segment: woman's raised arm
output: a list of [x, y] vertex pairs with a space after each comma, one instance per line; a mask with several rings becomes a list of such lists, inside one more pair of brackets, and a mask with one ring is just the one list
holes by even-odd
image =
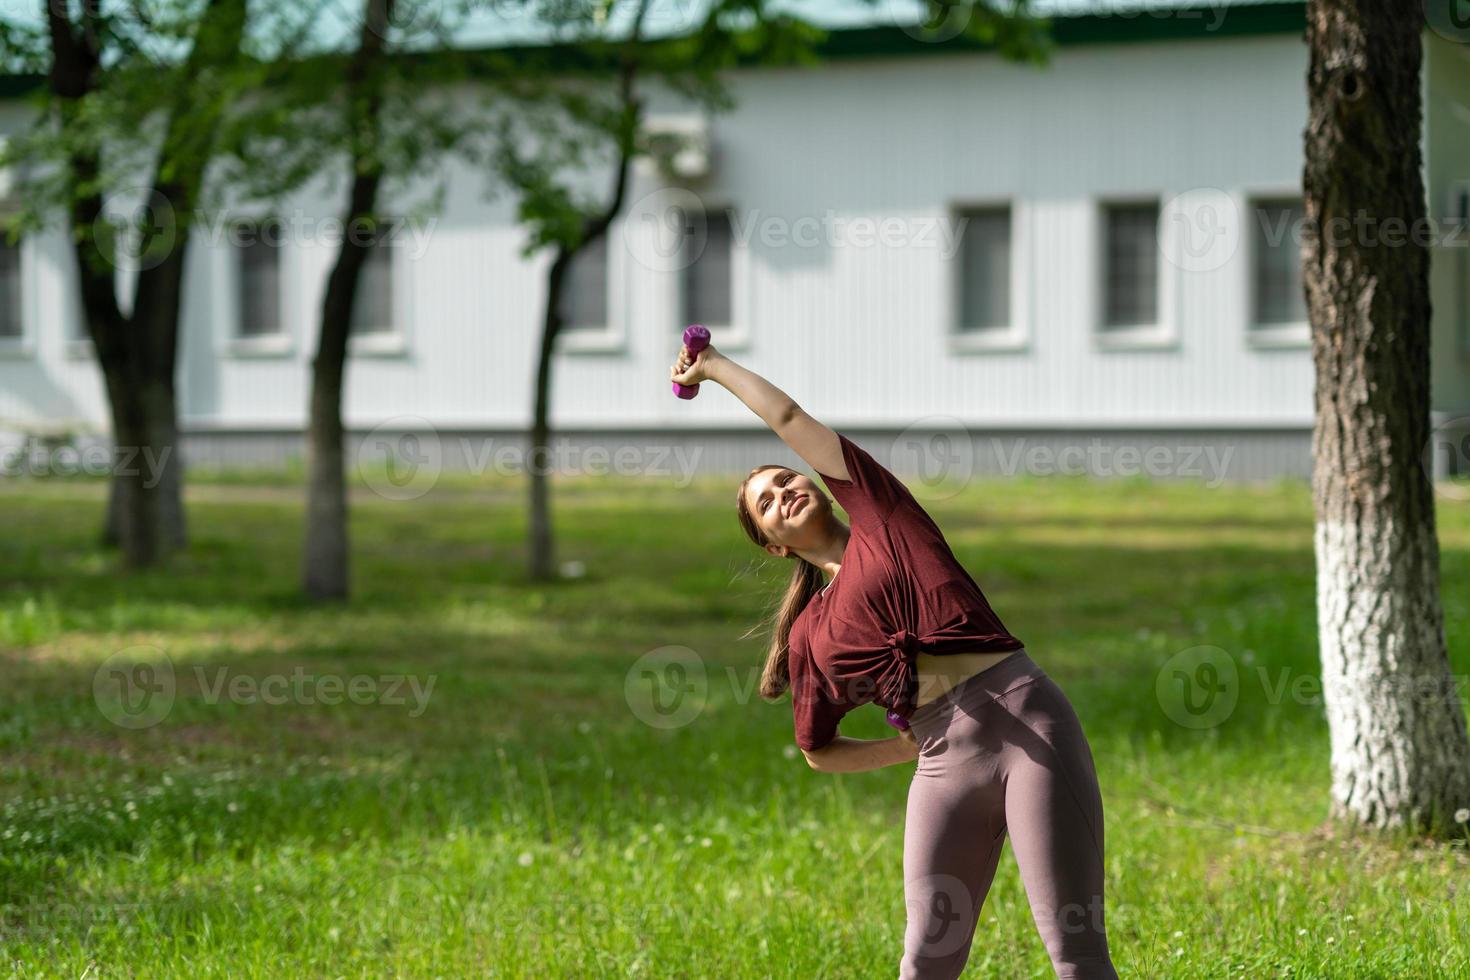
[[729, 390], [757, 415], [799, 456], [816, 471], [844, 480], [849, 478], [838, 437], [832, 429], [806, 413], [793, 398], [764, 378], [721, 354], [709, 345], [692, 358], [686, 348], [681, 347], [679, 359], [671, 368], [671, 380], [688, 385], [710, 380]]

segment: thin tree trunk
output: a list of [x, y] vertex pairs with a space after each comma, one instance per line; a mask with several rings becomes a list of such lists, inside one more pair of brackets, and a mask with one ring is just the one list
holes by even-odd
[[[345, 599], [350, 593], [349, 548], [345, 478], [344, 433], [341, 410], [348, 343], [358, 281], [366, 258], [366, 249], [351, 235], [345, 235], [323, 299], [318, 348], [313, 363], [307, 452], [308, 472], [307, 518], [303, 562], [303, 591], [312, 599]], [[351, 228], [373, 208], [381, 178], [374, 173], [354, 178], [347, 228]]]
[[1410, 240], [1394, 248], [1377, 240], [1390, 217], [1412, 227], [1426, 216], [1420, 147], [1421, 20], [1382, 0], [1311, 0], [1308, 5], [1309, 115], [1305, 151], [1303, 268], [1316, 376], [1313, 481], [1319, 641], [1331, 752], [1331, 818], [1367, 827], [1451, 835], [1455, 810], [1470, 807], [1470, 748], [1463, 709], [1450, 674], [1439, 594], [1439, 562], [1433, 492], [1419, 463], [1429, 432], [1429, 306], [1427, 250]]
[[318, 350], [314, 358], [307, 448], [308, 492], [303, 565], [303, 591], [313, 599], [343, 599], [349, 595], [348, 540], [341, 403], [350, 312], [344, 315], [342, 291], [346, 288], [343, 257], [338, 259], [324, 303]]
[[358, 282], [370, 247], [359, 238], [358, 230], [374, 213], [383, 173], [376, 159], [382, 97], [380, 89], [367, 83], [374, 62], [381, 56], [393, 14], [394, 0], [364, 0], [365, 14], [359, 44], [347, 76], [349, 110], [359, 142], [352, 154], [353, 178], [342, 241], [323, 300], [317, 352], [313, 360], [310, 414], [307, 435], [307, 514], [302, 567], [302, 589], [309, 598], [320, 600], [346, 600], [350, 591], [349, 554], [343, 425], [341, 411], [346, 356]]
[[622, 208], [635, 149], [635, 141], [642, 116], [643, 103], [634, 90], [640, 64], [629, 52], [638, 44], [649, 1], [643, 0], [636, 12], [619, 72], [619, 107], [623, 113], [617, 137], [618, 155], [611, 198], [602, 212], [584, 220], [581, 239], [570, 248], [559, 247], [549, 271], [541, 340], [538, 356], [528, 453], [530, 518], [528, 532], [528, 574], [532, 580], [543, 581], [557, 577], [550, 507], [550, 418], [551, 365], [554, 354], [556, 337], [562, 324], [560, 306], [566, 271], [575, 254], [604, 234]]
[[533, 581], [545, 581], [556, 577], [555, 546], [550, 510], [550, 438], [549, 405], [551, 386], [551, 372], [556, 338], [561, 324], [560, 305], [566, 270], [574, 254], [559, 248], [548, 273], [548, 285], [534, 391], [534, 401], [527, 457], [529, 502], [530, 506], [528, 574]]

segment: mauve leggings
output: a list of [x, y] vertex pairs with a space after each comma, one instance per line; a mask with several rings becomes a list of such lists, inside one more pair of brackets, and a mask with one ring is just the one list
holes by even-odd
[[903, 858], [907, 923], [899, 980], [929, 980], [959, 977], [967, 961], [983, 903], [991, 885], [1008, 830], [1033, 918], [1060, 980], [1117, 979], [1109, 954], [1103, 913], [1104, 833], [1101, 797], [1090, 748], [1077, 716], [1063, 692], [1023, 649], [917, 709], [909, 721], [921, 751], [908, 795]]

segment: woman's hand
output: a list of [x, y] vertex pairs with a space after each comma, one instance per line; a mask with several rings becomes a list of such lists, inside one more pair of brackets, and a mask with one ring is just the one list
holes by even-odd
[[683, 385], [691, 385], [712, 379], [710, 371], [715, 361], [720, 360], [723, 356], [712, 345], [708, 345], [696, 355], [691, 355], [687, 347], [681, 346], [680, 352], [675, 364], [671, 365], [671, 380]]
[[898, 736], [911, 752], [910, 759], [915, 761], [919, 756], [919, 752], [917, 740], [911, 728], [899, 730]]

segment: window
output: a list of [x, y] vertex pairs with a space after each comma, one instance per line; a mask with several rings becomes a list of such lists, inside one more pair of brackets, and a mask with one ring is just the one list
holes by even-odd
[[281, 252], [284, 242], [282, 229], [278, 221], [268, 220], [238, 225], [238, 333], [241, 338], [272, 337], [282, 333], [282, 322], [280, 310], [281, 286]]
[[1157, 236], [1159, 207], [1156, 202], [1139, 204], [1116, 204], [1107, 206], [1105, 212], [1104, 269], [1103, 286], [1105, 298], [1104, 329], [1112, 329], [1155, 325], [1158, 321], [1159, 250]]
[[1011, 265], [1011, 216], [1009, 208], [991, 208], [969, 211], [962, 216], [965, 222], [961, 236], [961, 275], [959, 306], [960, 316], [959, 329], [963, 332], [1010, 327], [1012, 321], [1010, 291]]
[[1253, 325], [1264, 326], [1306, 323], [1308, 318], [1304, 295], [1301, 265], [1300, 229], [1304, 211], [1299, 200], [1257, 201], [1254, 207], [1253, 291]]
[[380, 236], [366, 249], [366, 257], [357, 281], [350, 332], [354, 336], [391, 334], [394, 330], [392, 269], [392, 246]]
[[731, 326], [734, 320], [732, 301], [732, 256], [733, 234], [731, 217], [728, 208], [704, 213], [704, 223], [706, 231], [704, 247], [697, 255], [691, 255], [683, 270], [684, 321], [706, 325]]
[[0, 233], [0, 340], [19, 340], [23, 331], [22, 316], [20, 243], [11, 244]]
[[608, 233], [604, 233], [585, 245], [573, 256], [562, 284], [560, 303], [563, 330], [583, 330], [602, 331], [608, 329]]

